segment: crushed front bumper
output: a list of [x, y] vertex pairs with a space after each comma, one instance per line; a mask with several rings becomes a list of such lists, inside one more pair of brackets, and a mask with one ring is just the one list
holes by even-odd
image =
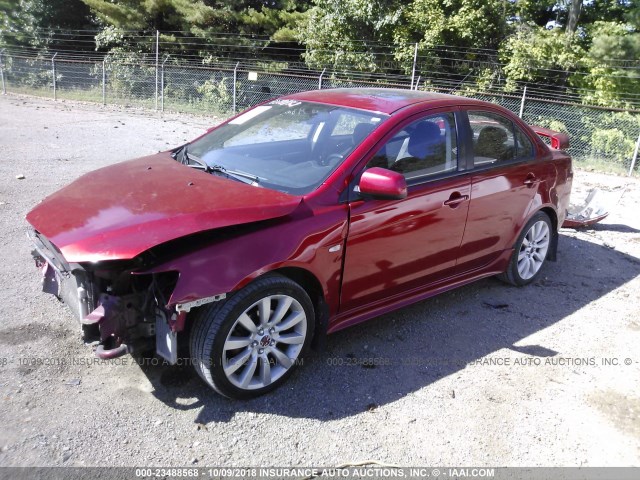
[[42, 283], [43, 291], [54, 295], [66, 303], [80, 324], [84, 318], [97, 307], [98, 294], [90, 273], [83, 269], [80, 265], [67, 263], [63, 256], [48, 239], [31, 228], [28, 232], [28, 236], [34, 247], [32, 254], [37, 266], [43, 274]]
[[[177, 337], [176, 327], [182, 329], [186, 313], [182, 311], [169, 311], [162, 305], [158, 305], [152, 282], [144, 288], [119, 288], [113, 291], [110, 284], [114, 279], [108, 280], [104, 278], [104, 271], [89, 271], [80, 264], [68, 263], [62, 254], [46, 237], [32, 228], [27, 235], [34, 246], [32, 254], [36, 264], [42, 273], [42, 285], [43, 291], [54, 295], [66, 304], [82, 327], [85, 340], [100, 340], [94, 354], [100, 358], [105, 359], [114, 358], [137, 350], [146, 351], [152, 347], [155, 337], [157, 353], [172, 363], [177, 362]], [[115, 276], [126, 277], [132, 273], [127, 270], [114, 270]], [[156, 336], [156, 329], [161, 334]]]

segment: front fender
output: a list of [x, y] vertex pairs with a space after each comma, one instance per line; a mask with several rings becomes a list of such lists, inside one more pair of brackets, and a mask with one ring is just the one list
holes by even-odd
[[220, 241], [155, 266], [149, 272], [179, 271], [179, 277], [169, 301], [170, 306], [193, 301], [235, 291], [243, 287], [259, 276], [278, 269], [295, 267], [306, 270], [314, 276], [322, 287], [325, 300], [331, 312], [338, 311], [342, 259], [347, 228], [347, 210], [345, 205], [339, 205], [319, 214], [305, 216], [301, 218], [291, 218], [239, 236]]

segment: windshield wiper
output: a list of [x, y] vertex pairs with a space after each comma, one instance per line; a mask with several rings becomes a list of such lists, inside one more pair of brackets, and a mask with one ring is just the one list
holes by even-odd
[[177, 159], [178, 155], [180, 155], [178, 162], [194, 168], [202, 170], [207, 173], [220, 173], [224, 175], [228, 178], [232, 178], [241, 182], [253, 185], [258, 185], [260, 178], [257, 176], [242, 172], [228, 169], [220, 165], [216, 165], [210, 166], [204, 161], [198, 157], [188, 152], [188, 144], [185, 144], [182, 149], [173, 157]]
[[214, 173], [220, 173], [224, 174], [228, 177], [234, 178], [245, 183], [253, 185], [258, 185], [260, 178], [257, 176], [242, 172], [228, 169], [220, 165], [216, 165], [210, 166], [207, 165], [208, 171]]
[[192, 154], [188, 153], [188, 144], [185, 144], [180, 152], [180, 163], [190, 166], [194, 168], [201, 169], [208, 173], [212, 171], [207, 164], [203, 160], [196, 156]]
[[187, 143], [172, 153], [172, 158], [182, 164], [187, 165], [189, 164], [187, 155], [188, 150], [188, 146], [189, 144]]

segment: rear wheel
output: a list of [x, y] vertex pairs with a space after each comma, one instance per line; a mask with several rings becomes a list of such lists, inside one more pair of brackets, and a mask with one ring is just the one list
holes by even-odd
[[523, 230], [519, 237], [507, 269], [500, 277], [504, 281], [518, 286], [522, 286], [533, 282], [540, 274], [547, 257], [552, 238], [552, 226], [548, 215], [543, 212], [538, 212], [532, 217]]
[[272, 275], [257, 280], [232, 296], [222, 305], [213, 304], [200, 312], [194, 323], [190, 339], [191, 354], [197, 373], [218, 393], [231, 398], [252, 398], [272, 390], [286, 381], [308, 348], [314, 331], [314, 312], [312, 303], [306, 291], [291, 279], [278, 275]]

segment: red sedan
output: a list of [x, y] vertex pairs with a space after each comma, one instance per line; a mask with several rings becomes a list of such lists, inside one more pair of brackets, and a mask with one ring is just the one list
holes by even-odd
[[496, 105], [462, 97], [402, 90], [370, 89], [335, 89], [300, 93], [277, 99], [247, 110], [178, 149], [104, 168], [87, 174], [44, 200], [28, 214], [36, 262], [43, 272], [43, 289], [64, 299], [81, 323], [86, 337], [100, 339], [96, 352], [102, 359], [151, 348], [171, 363], [177, 363], [179, 339], [183, 339], [198, 374], [216, 391], [229, 397], [249, 398], [282, 385], [311, 344], [321, 344], [326, 334], [493, 274], [519, 287], [536, 280], [546, 259], [555, 260], [559, 226], [564, 222], [571, 187], [572, 169], [566, 135], [543, 129], [532, 129], [512, 113]]

